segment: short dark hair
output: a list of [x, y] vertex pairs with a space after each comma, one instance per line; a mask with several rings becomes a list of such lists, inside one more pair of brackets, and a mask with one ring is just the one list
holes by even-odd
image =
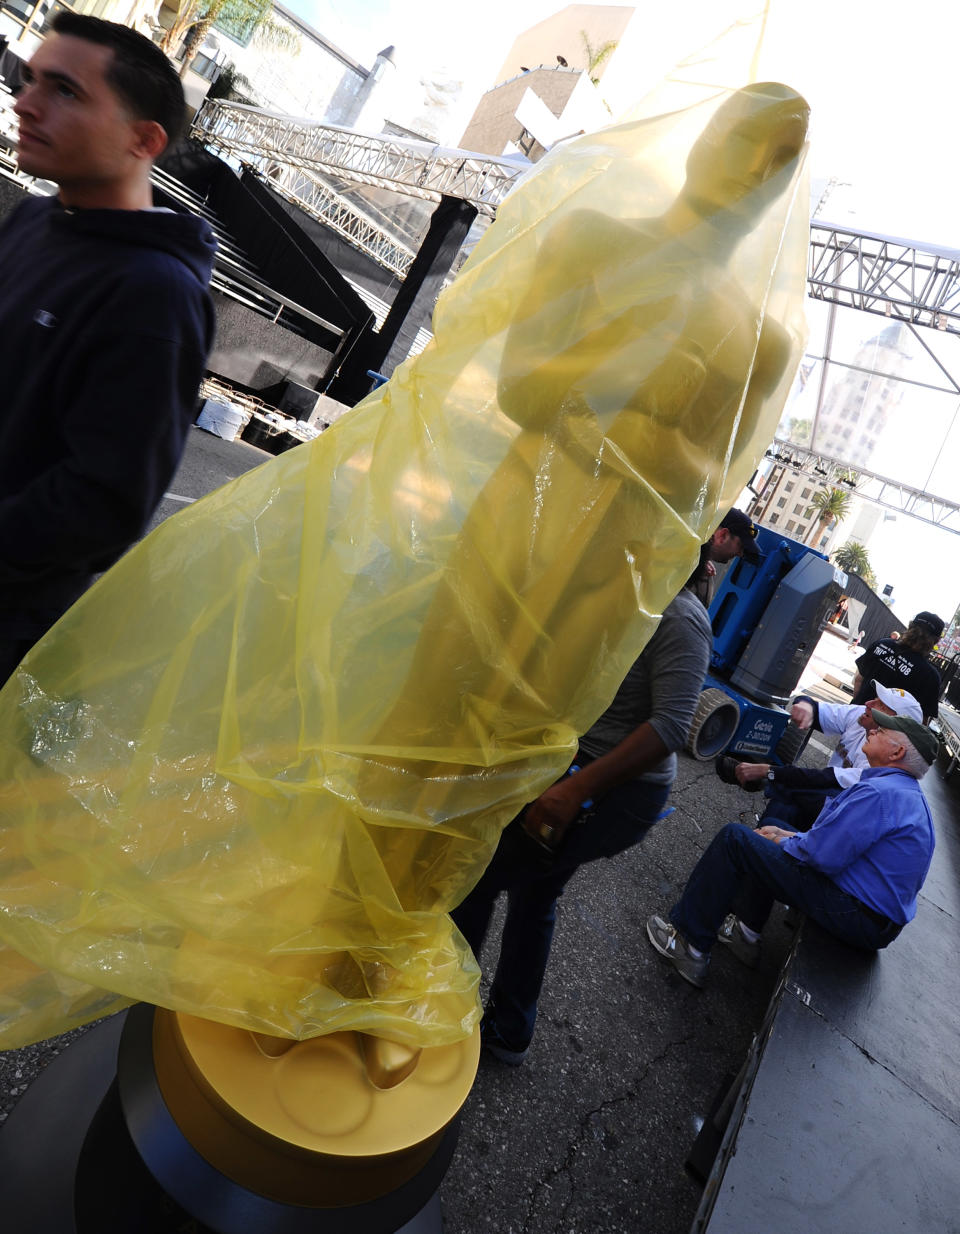
[[157, 122], [167, 134], [169, 146], [173, 146], [183, 135], [186, 122], [186, 106], [182, 84], [174, 68], [160, 48], [143, 35], [126, 26], [62, 8], [54, 16], [50, 27], [55, 33], [82, 39], [112, 49], [113, 58], [106, 72], [106, 79], [116, 93], [138, 118]]

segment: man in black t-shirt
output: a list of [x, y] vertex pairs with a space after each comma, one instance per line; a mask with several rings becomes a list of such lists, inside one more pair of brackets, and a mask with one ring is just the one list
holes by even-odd
[[927, 659], [944, 630], [944, 622], [934, 613], [924, 611], [917, 614], [905, 633], [899, 640], [883, 639], [873, 643], [856, 661], [857, 673], [854, 679], [854, 703], [865, 703], [869, 697], [868, 683], [872, 680], [891, 688], [906, 690], [916, 698], [922, 707], [925, 724], [937, 715], [941, 683], [940, 675]]

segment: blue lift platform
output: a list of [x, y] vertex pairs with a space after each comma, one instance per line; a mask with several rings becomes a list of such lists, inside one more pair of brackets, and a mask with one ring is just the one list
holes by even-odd
[[715, 641], [711, 664], [687, 746], [695, 758], [706, 760], [725, 752], [747, 761], [790, 763], [798, 756], [808, 736], [791, 723], [786, 706], [819, 640], [824, 623], [846, 586], [847, 578], [818, 551], [761, 526], [756, 538], [761, 557], [755, 564], [743, 559], [734, 561], [723, 578], [709, 609]]

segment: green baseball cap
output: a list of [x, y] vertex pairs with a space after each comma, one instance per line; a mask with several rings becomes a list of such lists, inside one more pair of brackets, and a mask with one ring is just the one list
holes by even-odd
[[872, 715], [875, 722], [881, 727], [902, 732], [911, 742], [918, 752], [928, 764], [933, 764], [936, 759], [939, 748], [939, 736], [932, 729], [905, 715], [886, 715], [873, 710]]

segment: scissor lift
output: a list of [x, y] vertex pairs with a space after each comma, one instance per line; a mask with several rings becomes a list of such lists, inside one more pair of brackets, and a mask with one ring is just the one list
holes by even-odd
[[824, 623], [846, 584], [846, 576], [829, 563], [822, 553], [765, 528], [758, 528], [757, 543], [762, 557], [755, 565], [741, 558], [726, 573], [710, 607], [714, 644], [710, 670], [690, 732], [688, 751], [704, 761], [725, 752], [748, 761], [790, 763], [798, 756], [808, 736], [793, 725], [785, 707], [817, 643]]

